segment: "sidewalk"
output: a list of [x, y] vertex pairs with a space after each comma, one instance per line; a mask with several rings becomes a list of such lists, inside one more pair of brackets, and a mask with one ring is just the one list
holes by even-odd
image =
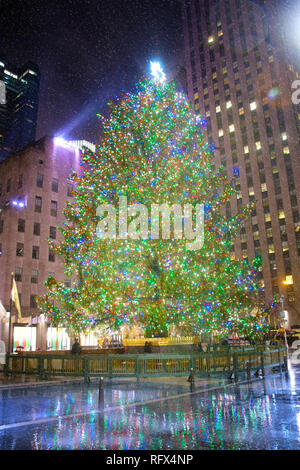
[[36, 375], [15, 374], [7, 376], [0, 370], [0, 389], [13, 388], [21, 388], [33, 386], [41, 386], [59, 384], [74, 382], [83, 382], [85, 378], [81, 377], [70, 377], [54, 376], [46, 380], [42, 380]]

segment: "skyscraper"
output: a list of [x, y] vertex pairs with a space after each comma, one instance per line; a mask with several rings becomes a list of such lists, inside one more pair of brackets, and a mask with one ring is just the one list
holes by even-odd
[[37, 121], [38, 103], [40, 75], [38, 67], [32, 63], [27, 63], [20, 68], [12, 67], [0, 58], [0, 82], [1, 86], [0, 117], [0, 161], [4, 160], [10, 153], [17, 151], [24, 147], [35, 139]]
[[262, 257], [261, 279], [264, 286], [267, 300], [271, 301], [274, 293], [284, 297], [284, 307], [289, 313], [289, 325], [300, 324], [300, 167], [299, 163], [300, 107], [292, 102], [293, 85], [299, 77], [300, 62], [297, 48], [293, 47], [289, 41], [287, 25], [294, 12], [292, 7], [295, 2], [235, 0], [182, 0], [182, 7], [188, 92], [196, 113], [200, 113], [207, 121], [206, 133], [208, 141], [215, 146], [215, 166], [224, 166], [228, 176], [238, 176], [236, 187], [238, 193], [226, 209], [228, 216], [233, 215], [249, 201], [256, 201], [256, 206], [237, 239], [234, 256], [252, 259], [256, 254]]

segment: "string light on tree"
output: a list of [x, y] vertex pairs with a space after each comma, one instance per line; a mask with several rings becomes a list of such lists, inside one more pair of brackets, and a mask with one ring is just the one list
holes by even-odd
[[[100, 117], [104, 128], [104, 134], [95, 152], [87, 150], [83, 158], [84, 164], [81, 176], [73, 173], [71, 180], [75, 188], [73, 202], [68, 202], [65, 210], [66, 222], [61, 228], [63, 239], [60, 243], [49, 241], [51, 247], [64, 261], [65, 275], [72, 279], [72, 289], [53, 278], [47, 280], [48, 293], [39, 299], [39, 308], [47, 314], [53, 325], [62, 325], [76, 332], [85, 331], [100, 325], [118, 329], [124, 324], [142, 326], [147, 336], [166, 336], [171, 328], [177, 327], [183, 334], [198, 334], [202, 332], [224, 334], [261, 335], [265, 328], [265, 320], [269, 307], [262, 304], [263, 293], [257, 275], [261, 259], [255, 258], [252, 263], [232, 257], [235, 239], [245, 218], [249, 216], [255, 205], [249, 204], [228, 220], [224, 208], [235, 194], [236, 171], [232, 179], [228, 178], [223, 167], [216, 170], [212, 160], [214, 149], [203, 140], [203, 119], [195, 115], [185, 95], [176, 91], [175, 84], [167, 82], [159, 63], [151, 62], [151, 78], [141, 81], [134, 92], [122, 95], [115, 103], [109, 102], [110, 114], [108, 118]], [[95, 235], [98, 222], [97, 207], [102, 204], [113, 205], [118, 213], [118, 199], [125, 196], [129, 205], [143, 203], [150, 210], [152, 204], [203, 204], [205, 208], [204, 246], [198, 250], [187, 250], [185, 239], [152, 239], [150, 235], [147, 239], [100, 239]], [[128, 215], [128, 223], [133, 221]]]

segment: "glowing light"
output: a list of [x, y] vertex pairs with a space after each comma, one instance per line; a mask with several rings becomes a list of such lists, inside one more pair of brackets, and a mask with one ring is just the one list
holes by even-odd
[[18, 200], [13, 200], [12, 203], [12, 205], [16, 207], [23, 208], [25, 207], [25, 205], [24, 201]]
[[62, 146], [69, 146], [68, 141], [67, 141], [61, 136], [56, 136], [55, 138], [54, 136], [54, 141], [55, 145]]
[[279, 92], [279, 89], [276, 87], [272, 88], [271, 90], [269, 90], [268, 94], [268, 98], [270, 99], [274, 99], [278, 96]]
[[151, 60], [150, 64], [151, 74], [155, 80], [159, 81], [157, 82], [162, 82], [166, 80], [166, 76], [165, 73], [164, 73], [160, 63], [158, 62], [152, 62]]
[[283, 282], [284, 285], [293, 285], [293, 276], [291, 275], [287, 275], [284, 281]]

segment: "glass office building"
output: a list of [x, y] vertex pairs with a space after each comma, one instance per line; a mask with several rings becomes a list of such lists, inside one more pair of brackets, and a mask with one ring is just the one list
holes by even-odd
[[10, 154], [21, 149], [31, 142], [35, 140], [37, 120], [40, 74], [37, 65], [32, 63], [28, 63], [19, 68], [13, 67], [0, 58], [0, 85], [1, 89], [0, 110], [0, 161], [4, 160]]

